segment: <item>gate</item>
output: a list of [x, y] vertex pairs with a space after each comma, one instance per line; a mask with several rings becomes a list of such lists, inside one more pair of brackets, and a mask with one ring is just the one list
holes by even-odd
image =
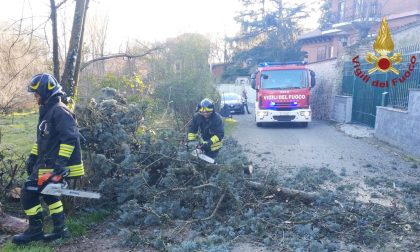
[[[387, 74], [376, 72], [370, 75], [369, 74], [370, 80], [366, 83], [360, 78], [354, 75], [353, 62], [347, 62], [344, 67], [343, 84], [343, 92], [344, 94], [353, 96], [352, 115], [352, 122], [363, 124], [371, 127], [375, 127], [376, 111], [376, 106], [381, 106], [382, 93], [387, 92], [387, 89], [375, 87], [371, 85], [371, 80], [378, 80], [384, 82]], [[359, 56], [359, 62], [362, 64], [358, 67], [365, 73], [373, 66], [366, 62], [361, 61]]]
[[[376, 106], [386, 105], [401, 109], [407, 109], [409, 93], [409, 88], [420, 88], [420, 71], [419, 67], [420, 55], [420, 44], [417, 44], [396, 50], [395, 52], [401, 52], [403, 60], [399, 64], [394, 66], [400, 72], [399, 76], [390, 71], [384, 73], [377, 71], [373, 74], [369, 75], [369, 81], [366, 83], [354, 74], [354, 66], [353, 62], [347, 62], [344, 64], [342, 92], [345, 95], [349, 95], [353, 96], [352, 116], [352, 122], [364, 124], [374, 128], [376, 117]], [[415, 56], [417, 60], [414, 67], [414, 71], [411, 72], [409, 77], [402, 83], [397, 83], [392, 87], [392, 80], [401, 77], [407, 70], [412, 56]], [[366, 74], [373, 65], [365, 62], [362, 55], [357, 60], [362, 64], [358, 67]], [[388, 88], [372, 87], [372, 80], [377, 80], [380, 82], [384, 82], [388, 81]]]

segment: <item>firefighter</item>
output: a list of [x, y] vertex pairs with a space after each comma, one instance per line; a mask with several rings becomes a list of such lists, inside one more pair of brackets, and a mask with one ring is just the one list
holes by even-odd
[[[39, 107], [39, 118], [37, 126], [37, 139], [26, 162], [26, 170], [28, 174], [28, 178], [23, 187], [21, 198], [21, 203], [25, 213], [29, 219], [29, 227], [24, 233], [16, 235], [12, 238], [12, 242], [16, 244], [24, 244], [32, 241], [39, 240], [50, 241], [61, 238], [66, 237], [68, 232], [64, 222], [64, 218], [63, 205], [59, 197], [55, 196], [39, 194], [44, 186], [50, 182], [61, 182], [64, 177], [75, 178], [84, 175], [84, 169], [81, 157], [81, 151], [79, 134], [74, 114], [61, 101], [61, 96], [64, 94], [61, 86], [53, 76], [49, 74], [44, 73], [33, 76], [28, 87], [28, 91], [34, 94], [36, 100]], [[43, 228], [43, 210], [40, 201], [40, 197], [43, 197], [44, 202], [48, 205], [49, 213], [53, 222], [53, 229], [52, 233], [44, 235]]]
[[[224, 136], [224, 130], [223, 121], [221, 117], [215, 110], [214, 104], [212, 100], [205, 98], [200, 103], [197, 108], [198, 108], [198, 112], [194, 114], [192, 121], [189, 126], [188, 133], [188, 141], [200, 140], [200, 147], [204, 152], [208, 156], [215, 159], [222, 145], [222, 140]], [[201, 135], [201, 139], [198, 139], [198, 131]]]
[[242, 95], [242, 100], [244, 108], [244, 112], [246, 108], [247, 113], [250, 114], [250, 112], [248, 106], [247, 99], [248, 99], [246, 90], [244, 89], [243, 88]]

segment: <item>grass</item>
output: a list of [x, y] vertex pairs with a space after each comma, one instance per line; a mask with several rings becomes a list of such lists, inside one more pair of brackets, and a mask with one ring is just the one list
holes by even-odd
[[109, 215], [109, 212], [103, 211], [98, 211], [96, 212], [90, 213], [79, 216], [69, 218], [66, 222], [66, 224], [69, 229], [70, 233], [72, 237], [76, 237], [80, 236], [85, 235], [90, 226], [91, 226], [97, 223], [103, 222]]
[[[73, 239], [81, 236], [87, 233], [88, 229], [95, 224], [100, 223], [106, 220], [110, 213], [106, 211], [96, 211], [98, 212], [86, 213], [80, 214], [76, 216], [70, 217], [66, 220], [66, 224], [69, 229], [70, 234]], [[65, 240], [58, 240], [51, 243], [33, 242], [24, 246], [17, 246], [11, 243], [11, 241], [6, 242], [1, 248], [0, 246], [0, 251], [5, 252], [51, 252], [55, 250], [55, 247], [61, 246], [67, 239]]]
[[0, 116], [0, 148], [4, 148], [6, 147], [15, 150], [17, 155], [23, 154], [25, 155], [30, 153], [32, 146], [36, 140], [36, 126], [38, 118], [38, 113], [18, 113], [6, 116]]
[[34, 242], [24, 246], [17, 246], [11, 243], [11, 241], [7, 241], [3, 247], [0, 247], [0, 251], [5, 252], [50, 252], [54, 251], [54, 248], [50, 245], [48, 245], [42, 242]]
[[225, 119], [224, 120], [224, 130], [225, 136], [231, 136], [233, 131], [237, 124], [237, 121], [235, 119], [227, 118]]

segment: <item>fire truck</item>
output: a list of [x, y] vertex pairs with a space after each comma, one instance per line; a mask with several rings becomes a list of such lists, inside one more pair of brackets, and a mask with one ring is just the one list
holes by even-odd
[[315, 75], [314, 71], [308, 69], [305, 62], [270, 62], [260, 63], [256, 72], [251, 75], [251, 87], [256, 90], [255, 115], [256, 126], [261, 127], [263, 123], [278, 122], [282, 123], [287, 122], [298, 123], [306, 128], [311, 120], [310, 93], [310, 89], [315, 86]]

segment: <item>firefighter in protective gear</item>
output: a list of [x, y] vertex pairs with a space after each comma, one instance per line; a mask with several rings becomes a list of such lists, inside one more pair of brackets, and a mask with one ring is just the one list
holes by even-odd
[[[24, 244], [32, 241], [39, 240], [50, 241], [67, 236], [68, 232], [64, 222], [64, 218], [63, 205], [59, 197], [40, 194], [41, 189], [46, 185], [45, 182], [57, 182], [61, 181], [63, 177], [74, 178], [84, 175], [84, 169], [81, 156], [80, 138], [74, 114], [61, 101], [61, 96], [64, 94], [61, 86], [53, 76], [49, 74], [43, 73], [34, 76], [31, 81], [28, 87], [28, 91], [34, 94], [39, 107], [39, 120], [37, 126], [37, 141], [33, 146], [29, 157], [26, 163], [26, 169], [29, 176], [23, 187], [21, 198], [21, 202], [25, 213], [29, 219], [29, 228], [23, 233], [13, 237], [12, 242], [18, 244]], [[44, 201], [48, 206], [50, 215], [53, 222], [53, 233], [44, 235], [43, 228], [43, 211], [39, 197], [43, 197]]]
[[223, 121], [221, 117], [215, 110], [214, 104], [212, 100], [205, 98], [200, 103], [197, 108], [198, 112], [194, 114], [192, 121], [189, 126], [188, 133], [188, 141], [195, 141], [198, 137], [198, 133], [202, 134], [201, 135], [201, 148], [207, 156], [215, 159], [218, 153], [222, 146], [222, 140], [224, 136], [224, 128]]

